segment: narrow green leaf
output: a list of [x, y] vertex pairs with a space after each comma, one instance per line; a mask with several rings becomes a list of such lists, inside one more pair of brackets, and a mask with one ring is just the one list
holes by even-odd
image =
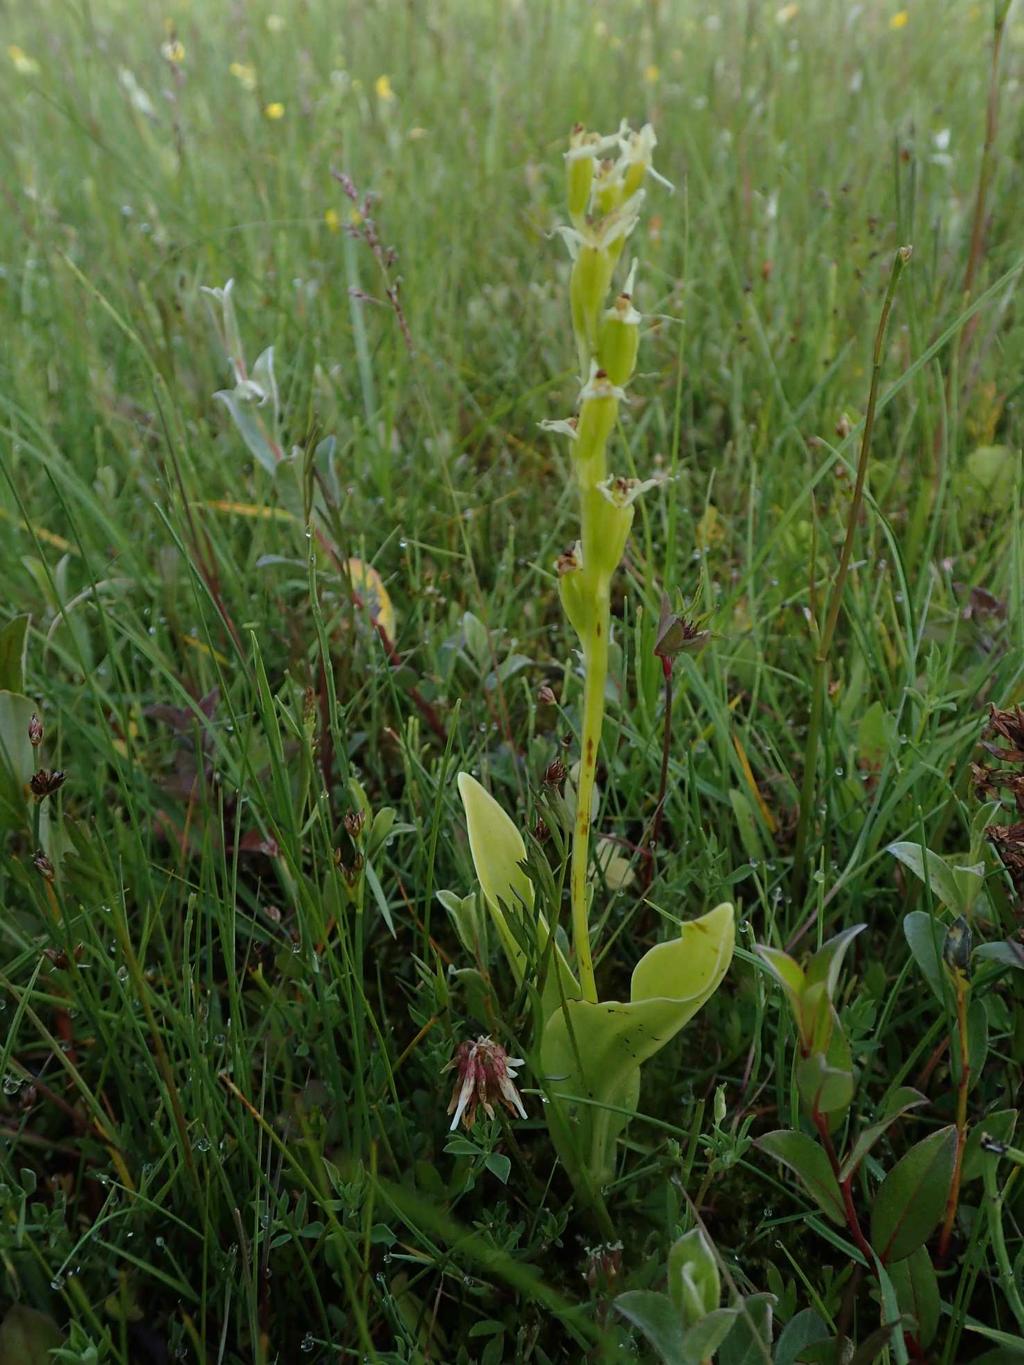
[[939, 1002], [945, 1004], [950, 996], [941, 959], [941, 950], [945, 932], [944, 928], [936, 917], [925, 911], [914, 911], [905, 916], [903, 923], [904, 935], [914, 959]]
[[927, 1347], [934, 1338], [938, 1328], [941, 1306], [938, 1282], [927, 1247], [921, 1245], [907, 1258], [892, 1265], [889, 1271], [901, 1312], [909, 1314], [916, 1323], [915, 1335], [922, 1346]]
[[884, 1179], [875, 1196], [871, 1217], [871, 1243], [880, 1258], [886, 1264], [902, 1260], [924, 1243], [942, 1216], [951, 1184], [957, 1138], [955, 1126], [950, 1125], [931, 1134], [909, 1150]]
[[908, 841], [894, 843], [888, 846], [888, 851], [913, 872], [923, 882], [929, 886], [934, 896], [955, 912], [960, 913], [965, 909], [964, 900], [951, 868], [939, 855], [917, 843]]
[[895, 1091], [886, 1104], [879, 1119], [860, 1133], [851, 1151], [842, 1164], [840, 1175], [844, 1180], [856, 1172], [863, 1160], [890, 1126], [906, 1112], [927, 1102], [927, 1098], [919, 1091], [910, 1087], [900, 1087]]
[[0, 690], [23, 694], [25, 688], [25, 670], [27, 646], [27, 633], [30, 620], [29, 615], [21, 615], [8, 622], [0, 631]]
[[755, 1145], [781, 1162], [796, 1174], [807, 1191], [830, 1219], [840, 1225], [845, 1225], [846, 1219], [840, 1188], [825, 1152], [821, 1146], [809, 1136], [798, 1131], [781, 1129], [771, 1132], [758, 1139]]
[[812, 957], [806, 969], [806, 978], [809, 985], [824, 981], [829, 1001], [834, 999], [839, 975], [844, 957], [854, 938], [867, 927], [862, 923], [850, 927], [826, 942]]

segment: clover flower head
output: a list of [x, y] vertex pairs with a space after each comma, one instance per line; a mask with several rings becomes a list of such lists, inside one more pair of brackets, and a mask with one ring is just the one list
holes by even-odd
[[453, 1116], [449, 1130], [454, 1131], [461, 1121], [468, 1130], [473, 1127], [478, 1106], [482, 1106], [488, 1117], [494, 1119], [494, 1104], [499, 1103], [511, 1112], [523, 1118], [527, 1116], [522, 1100], [513, 1082], [517, 1068], [524, 1064], [523, 1059], [508, 1056], [505, 1049], [484, 1034], [473, 1042], [466, 1040], [459, 1044], [454, 1056], [442, 1070], [442, 1074], [450, 1070], [456, 1070], [456, 1080], [448, 1110]]

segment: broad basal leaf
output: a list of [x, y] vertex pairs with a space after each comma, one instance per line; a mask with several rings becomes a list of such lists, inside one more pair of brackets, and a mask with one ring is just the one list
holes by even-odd
[[731, 960], [734, 942], [734, 917], [732, 905], [725, 903], [694, 921], [683, 924], [679, 938], [653, 947], [634, 968], [629, 1002], [572, 1000], [549, 1015], [541, 1042], [541, 1064], [553, 1098], [562, 1096], [580, 1156], [596, 1179], [606, 1179], [612, 1167], [614, 1143], [638, 1102], [641, 1064], [661, 1049], [695, 1015], [721, 982]]
[[461, 772], [456, 779], [466, 816], [471, 853], [479, 882], [505, 951], [518, 981], [522, 981], [528, 960], [524, 943], [536, 942], [540, 956], [552, 952], [559, 973], [548, 973], [544, 986], [545, 1014], [557, 1007], [563, 998], [576, 998], [579, 994], [579, 987], [561, 952], [553, 942], [545, 917], [534, 911], [534, 886], [521, 865], [526, 858], [526, 848], [518, 829], [496, 800], [469, 774]]

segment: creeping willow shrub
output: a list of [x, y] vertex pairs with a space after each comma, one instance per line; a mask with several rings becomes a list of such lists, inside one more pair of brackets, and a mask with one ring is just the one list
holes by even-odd
[[[590, 878], [590, 839], [609, 654], [611, 586], [629, 536], [636, 499], [656, 481], [620, 478], [609, 468], [608, 447], [636, 365], [641, 319], [633, 303], [634, 263], [619, 290], [613, 287], [626, 244], [639, 220], [655, 139], [650, 125], [635, 133], [625, 125], [607, 138], [576, 128], [566, 158], [569, 225], [561, 229], [573, 260], [569, 298], [581, 381], [578, 411], [570, 418], [543, 424], [570, 441], [572, 474], [579, 498], [580, 528], [574, 544], [558, 561], [560, 596], [567, 617], [578, 638], [584, 673], [570, 875], [572, 948], [558, 935], [556, 905], [541, 909], [533, 881], [524, 868], [526, 849], [517, 827], [479, 783], [465, 772], [459, 778], [474, 865], [493, 926], [517, 986], [529, 989], [537, 1005], [538, 1033], [535, 1050], [549, 1102], [545, 1110], [556, 1146], [573, 1176], [586, 1189], [606, 1181], [614, 1168], [615, 1144], [638, 1103], [641, 1065], [673, 1038], [718, 987], [731, 959], [734, 938], [733, 907], [727, 903], [682, 926], [678, 936], [651, 949], [633, 969], [629, 1001], [600, 1001], [595, 980], [589, 922], [593, 884]], [[447, 904], [465, 928], [465, 903], [449, 897]]]

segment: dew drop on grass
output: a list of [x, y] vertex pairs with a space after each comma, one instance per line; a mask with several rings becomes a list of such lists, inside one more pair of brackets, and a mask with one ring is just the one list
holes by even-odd
[[21, 1087], [21, 1082], [19, 1077], [9, 1074], [4, 1077], [2, 1088], [5, 1095], [10, 1096], [17, 1094]]
[[825, 882], [825, 874], [821, 869], [817, 869], [814, 873], [812, 879], [815, 883], [820, 885]]
[[307, 1333], [303, 1338], [300, 1344], [300, 1350], [307, 1354], [312, 1352], [315, 1346], [315, 1340], [311, 1333]]
[[837, 777], [842, 777], [844, 774], [844, 768], [840, 766], [835, 768], [834, 772]]
[[194, 1149], [201, 1153], [209, 1152], [211, 1146], [210, 1139], [205, 1135], [198, 1137], [194, 1145]]

